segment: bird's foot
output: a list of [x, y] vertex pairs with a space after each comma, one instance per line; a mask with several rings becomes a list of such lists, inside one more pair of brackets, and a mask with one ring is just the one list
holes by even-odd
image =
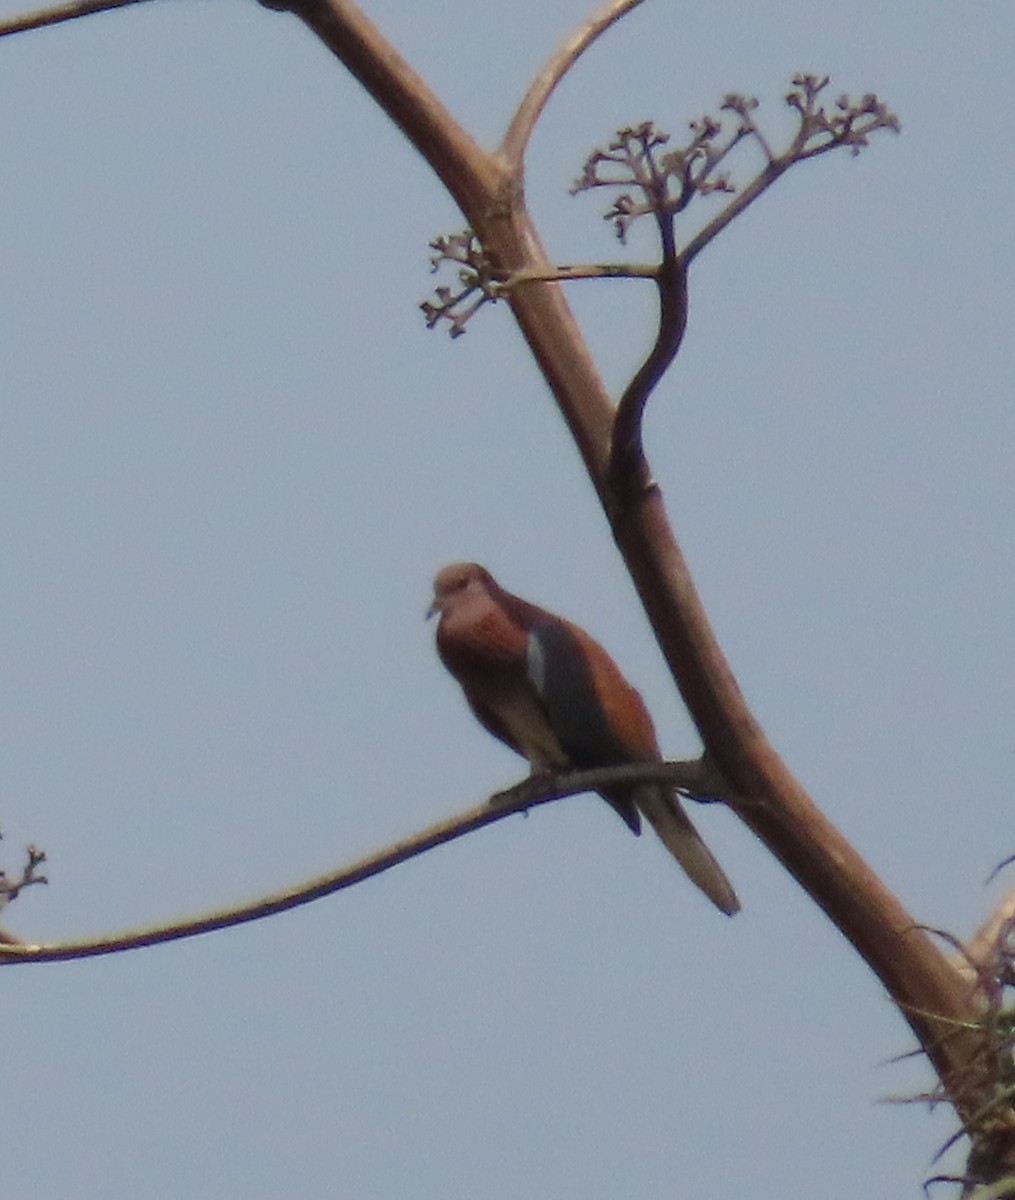
[[551, 770], [535, 771], [510, 788], [497, 792], [490, 796], [488, 803], [491, 807], [500, 808], [520, 806], [524, 807], [536, 799], [544, 797], [557, 778], [557, 773]]

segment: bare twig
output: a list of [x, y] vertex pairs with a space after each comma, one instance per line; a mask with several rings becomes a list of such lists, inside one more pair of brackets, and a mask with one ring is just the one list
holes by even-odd
[[659, 273], [659, 265], [643, 263], [586, 263], [582, 264], [558, 264], [546, 271], [527, 270], [523, 269], [511, 272], [505, 279], [502, 286], [506, 290], [524, 283], [540, 281], [549, 282], [559, 282], [601, 279], [627, 279], [631, 278], [655, 280]]
[[[985, 1037], [978, 1024], [942, 1038], [949, 1022], [978, 1016], [967, 979], [927, 936], [915, 928], [912, 917], [813, 802], [776, 752], [747, 704], [709, 622], [657, 488], [644, 488], [637, 501], [619, 512], [611, 502], [610, 458], [615, 408], [559, 286], [544, 281], [553, 270], [525, 205], [518, 155], [545, 100], [536, 90], [514, 137], [515, 164], [503, 153], [486, 154], [352, 0], [261, 0], [269, 8], [291, 8], [362, 84], [447, 186], [498, 273], [530, 272], [536, 281], [510, 289], [507, 300], [569, 428], [610, 521], [611, 530], [640, 595], [668, 665], [712, 760], [736, 790], [731, 805], [870, 964], [914, 1029], [964, 1121], [972, 1121], [993, 1096], [998, 1077], [987, 1068], [968, 1086], [972, 1065], [983, 1061]], [[130, 938], [34, 949], [5, 948], [5, 960], [75, 957], [188, 936], [303, 902], [354, 881], [355, 872], [376, 873], [420, 849], [353, 864], [342, 882], [323, 876], [299, 899], [276, 895], [240, 916], [218, 914]], [[801, 159], [837, 144], [859, 148], [872, 128], [898, 126], [872, 97], [870, 102], [824, 117], [825, 126]], [[739, 139], [755, 136], [768, 164], [761, 176], [683, 250], [685, 265], [776, 176], [781, 164], [747, 126]], [[426, 832], [433, 845], [501, 817], [484, 806], [463, 818]], [[800, 82], [797, 111], [818, 129], [817, 113], [807, 109], [823, 82]], [[542, 90], [548, 96], [554, 83], [552, 72]]]
[[[622, 242], [632, 221], [649, 214], [656, 222], [661, 244], [661, 262], [656, 277], [660, 306], [656, 343], [620, 399], [614, 423], [608, 474], [612, 502], [621, 507], [650, 482], [642, 444], [643, 415], [649, 397], [678, 352], [687, 323], [687, 266], [701, 248], [792, 164], [839, 146], [848, 146], [855, 155], [867, 143], [870, 133], [879, 128], [898, 129], [898, 122], [872, 93], [855, 103], [841, 96], [831, 116], [817, 99], [829, 80], [809, 75], [798, 75], [786, 100], [799, 114], [798, 132], [786, 152], [777, 156], [754, 120], [758, 100], [733, 93], [726, 95], [721, 110], [738, 118], [735, 128], [724, 129], [723, 122], [707, 115], [691, 123], [688, 143], [668, 150], [669, 136], [649, 122], [621, 130], [608, 148], [593, 151], [571, 193], [597, 188], [624, 189], [606, 214]], [[756, 141], [768, 161], [762, 173], [680, 253], [677, 246], [673, 221], [697, 196], [736, 191], [728, 176], [717, 169], [746, 138]]]
[[[980, 1046], [949, 1079], [930, 1092], [906, 1098], [911, 1102], [927, 1102], [930, 1106], [949, 1101], [962, 1111], [962, 1125], [947, 1139], [934, 1156], [935, 1163], [963, 1137], [969, 1137], [971, 1145], [968, 1164], [972, 1183], [995, 1178], [1006, 1172], [1009, 1156], [1005, 1147], [1015, 1125], [1012, 1102], [1015, 1097], [1015, 1065], [1011, 1056], [1015, 1043], [1015, 1010], [1004, 1007], [1005, 989], [1012, 980], [1013, 950], [1008, 945], [1004, 922], [994, 926], [995, 940], [978, 950], [976, 958], [951, 932], [926, 926], [920, 927], [949, 944], [955, 951], [954, 966], [969, 980], [971, 1001], [979, 1013], [972, 1022], [946, 1022], [955, 1033], [972, 1023], [979, 1031]], [[925, 1044], [927, 1054], [933, 1049]]]
[[1015, 862], [1015, 855], [1011, 855], [1000, 861], [992, 870], [986, 878], [985, 883], [990, 883], [1008, 866]]
[[642, 444], [642, 419], [647, 399], [679, 351], [687, 322], [687, 283], [685, 266], [677, 248], [673, 220], [695, 195], [708, 190], [725, 190], [726, 182], [711, 175], [715, 163], [708, 147], [718, 128], [709, 121], [693, 127], [690, 147], [662, 152], [670, 137], [649, 123], [619, 131], [616, 139], [605, 149], [592, 153], [571, 192], [603, 187], [631, 186], [639, 192], [639, 200], [624, 191], [606, 215], [613, 221], [618, 237], [623, 242], [630, 222], [649, 212], [655, 217], [661, 246], [661, 263], [655, 274], [659, 298], [659, 319], [656, 343], [622, 395], [613, 424], [608, 474], [612, 503], [622, 502], [649, 482]]
[[961, 1200], [1003, 1200], [1008, 1197], [1015, 1197], [1015, 1175], [1009, 1175], [990, 1184], [978, 1185], [976, 1180], [968, 1175], [941, 1174], [930, 1177], [923, 1185], [924, 1192], [929, 1198], [931, 1185], [944, 1184], [962, 1187]]
[[624, 502], [650, 479], [644, 454], [642, 433], [644, 412], [648, 399], [678, 353], [687, 326], [688, 300], [686, 265], [676, 246], [672, 214], [660, 214], [659, 223], [662, 258], [656, 281], [659, 301], [658, 330], [653, 347], [625, 390], [619, 401], [612, 434], [609, 478], [614, 502]]
[[[1002, 1198], [1015, 1196], [1015, 1176], [1008, 1176], [993, 1183], [976, 1188], [967, 1194], [968, 1200], [1002, 1200]], [[965, 1179], [959, 1182], [967, 1182]]]
[[38, 869], [46, 860], [45, 852], [30, 844], [26, 849], [26, 860], [19, 877], [10, 878], [5, 871], [0, 870], [0, 911], [17, 898], [23, 888], [33, 885], [49, 883], [46, 876], [39, 874]]
[[818, 100], [829, 82], [829, 78], [808, 74], [799, 74], [793, 78], [791, 91], [785, 96], [786, 104], [797, 112], [799, 120], [797, 132], [787, 149], [780, 154], [774, 152], [754, 120], [757, 100], [734, 93], [726, 95], [722, 108], [740, 117], [738, 136], [755, 140], [766, 157], [766, 165], [752, 181], [740, 190], [735, 199], [689, 241], [683, 253], [688, 265], [706, 245], [794, 164], [844, 146], [855, 156], [868, 145], [870, 135], [877, 130], [900, 131], [899, 119], [871, 92], [856, 101], [844, 94], [838, 98], [831, 113]]
[[534, 126], [555, 88], [581, 55], [597, 38], [625, 15], [641, 4], [643, 0], [610, 0], [599, 11], [591, 15], [563, 41], [537, 75], [521, 102], [501, 143], [500, 151], [511, 167], [521, 173], [523, 156]]
[[6, 36], [69, 21], [77, 18], [144, 2], [146, 0], [72, 0], [71, 3], [41, 9], [31, 12], [0, 19], [0, 37]]
[[505, 298], [512, 288], [536, 282], [561, 282], [587, 279], [638, 278], [658, 279], [661, 268], [652, 264], [560, 264], [547, 269], [523, 269], [508, 272], [494, 268], [473, 231], [468, 229], [457, 234], [439, 236], [430, 243], [432, 271], [436, 272], [446, 264], [456, 267], [459, 286], [457, 291], [443, 285], [434, 288], [435, 300], [424, 300], [420, 305], [428, 328], [433, 329], [442, 321], [447, 322], [449, 335], [454, 339], [465, 333], [468, 321], [485, 305]]
[[[4, 871], [0, 869], [0, 913], [16, 898], [25, 887], [48, 883], [47, 877], [38, 873], [38, 867], [46, 861], [46, 853], [33, 845], [28, 845], [26, 849], [26, 860], [19, 877], [13, 879]], [[22, 945], [21, 939], [0, 927], [0, 945]]]
[[[784, 151], [776, 152], [756, 121], [757, 98], [729, 92], [723, 99], [720, 112], [733, 116], [736, 123], [706, 115], [690, 123], [690, 139], [678, 149], [660, 150], [670, 139], [650, 123], [620, 131], [615, 143], [590, 155], [572, 193], [593, 188], [634, 188], [642, 192], [639, 198], [623, 192], [604, 216], [613, 223], [622, 242], [631, 223], [643, 216], [683, 212], [695, 197], [724, 192], [735, 196], [683, 249], [685, 265], [793, 164], [840, 147], [848, 148], [854, 156], [868, 145], [871, 134], [882, 129], [899, 131], [899, 121], [872, 92], [856, 100], [842, 94], [829, 111], [819, 100], [829, 81], [827, 77], [804, 74], [795, 76], [785, 102], [798, 114], [798, 130]], [[740, 144], [753, 140], [765, 157], [765, 166], [748, 184], [738, 188], [720, 168]], [[645, 188], [646, 178], [651, 178], [652, 186]]]
[[[552, 283], [535, 282], [510, 290], [507, 301], [568, 426], [611, 523], [611, 530], [637, 589], [673, 677], [700, 732], [709, 757], [738, 794], [752, 797], [749, 805], [733, 798], [731, 806], [821, 907], [874, 970], [915, 1031], [946, 1086], [982, 1050], [982, 1032], [975, 1028], [938, 1042], [946, 1020], [970, 1016], [970, 986], [936, 944], [915, 928], [912, 916], [809, 797], [765, 735], [745, 699], [713, 631], [657, 489], [648, 489], [619, 515], [611, 506], [608, 471], [615, 406], [566, 301], [565, 290]], [[452, 119], [423, 82], [349, 0], [305, 0], [296, 7], [302, 17], [373, 95], [448, 187], [496, 268], [508, 273], [525, 270], [541, 275], [553, 269], [526, 207], [519, 172], [508, 169], [504, 155], [486, 155]], [[960, 1118], [969, 1117], [987, 1097], [994, 1082], [986, 1072], [979, 1088], [954, 1096]]]
[[437, 272], [446, 262], [456, 266], [460, 290], [454, 291], [446, 286], [435, 287], [436, 304], [427, 300], [420, 304], [428, 328], [432, 329], [442, 320], [448, 322], [450, 336], [454, 338], [465, 334], [467, 321], [487, 303], [494, 303], [502, 297], [504, 286], [486, 255], [479, 240], [470, 228], [459, 234], [439, 237], [430, 242], [432, 271]]
[[656, 276], [659, 300], [659, 313], [657, 335], [651, 351], [626, 388], [619, 402], [613, 429], [609, 475], [614, 501], [622, 504], [640, 488], [648, 484], [649, 476], [644, 454], [642, 434], [644, 412], [648, 399], [678, 353], [686, 329], [688, 309], [687, 275], [685, 261], [677, 254], [671, 230], [663, 233], [663, 259]]
[[562, 798], [619, 783], [648, 780], [670, 783], [676, 788], [697, 791], [715, 789], [715, 776], [699, 761], [637, 764], [529, 778], [507, 792], [497, 793], [486, 802], [336, 870], [239, 906], [223, 908], [189, 919], [72, 942], [44, 944], [0, 943], [0, 964], [59, 961], [98, 956], [179, 940], [254, 921], [312, 902], [366, 880], [423, 853], [511, 815]]
[[972, 963], [977, 971], [984, 973], [996, 980], [998, 986], [1015, 986], [1015, 888], [1007, 893], [988, 915], [962, 949], [962, 954], [966, 960]]
[[706, 116], [689, 123], [690, 137], [682, 146], [671, 146], [670, 135], [651, 122], [620, 129], [608, 147], [595, 149], [584, 162], [582, 173], [571, 187], [571, 195], [594, 189], [634, 189], [636, 195], [624, 190], [603, 217], [612, 222], [619, 240], [624, 243], [630, 224], [644, 216], [651, 216], [658, 222], [662, 215], [675, 216], [684, 211], [695, 197], [735, 190], [728, 177], [716, 169], [745, 133], [741, 130], [729, 135], [725, 142], [718, 140], [723, 131], [722, 124], [714, 118]]

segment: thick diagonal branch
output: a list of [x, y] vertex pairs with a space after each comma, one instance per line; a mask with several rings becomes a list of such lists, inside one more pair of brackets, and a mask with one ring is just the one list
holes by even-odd
[[[558, 284], [535, 280], [512, 287], [507, 301], [557, 402], [607, 512], [613, 536], [630, 571], [668, 665], [704, 741], [709, 759], [738, 795], [750, 799], [732, 806], [844, 933], [877, 974], [917, 1034], [967, 1124], [993, 1102], [995, 1074], [981, 1028], [975, 988], [926, 935], [810, 799], [771, 746], [748, 707], [718, 645], [668, 521], [659, 489], [648, 485], [622, 506], [612, 505], [610, 459], [614, 409]], [[348, 68], [424, 157], [455, 198], [497, 270], [548, 277], [553, 271], [524, 205], [518, 147], [545, 98], [536, 93], [509, 146], [516, 160], [483, 151], [351, 0], [261, 0], [267, 8], [291, 9]], [[687, 247], [686, 262], [704, 242]], [[5, 955], [23, 955], [13, 946], [2, 950]], [[476, 813], [476, 824], [487, 823], [487, 815]], [[278, 911], [269, 900], [262, 912]]]
[[[713, 762], [738, 793], [752, 798], [735, 809], [844, 933], [876, 973], [911, 1024], [946, 1085], [961, 1116], [970, 1118], [989, 1097], [990, 1067], [970, 1077], [969, 1064], [982, 1059], [983, 1041], [974, 1026], [956, 1037], [955, 1024], [979, 1015], [969, 984], [810, 799], [780, 759], [750, 711], [715, 638], [667, 518], [659, 489], [649, 486], [634, 503], [610, 513], [609, 459], [614, 411], [559, 285], [534, 281], [511, 288], [509, 304], [568, 425], [611, 522], [612, 533], [633, 578], [664, 655]], [[312, 0], [294, 7], [394, 118], [449, 187], [492, 260], [503, 270], [548, 274], [553, 270], [524, 206], [519, 177], [509, 178], [501, 157], [483, 154], [439, 105], [416, 76], [348, 0]]]

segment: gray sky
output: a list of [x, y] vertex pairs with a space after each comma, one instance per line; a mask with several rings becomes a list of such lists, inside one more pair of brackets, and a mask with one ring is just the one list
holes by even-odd
[[[0, 687], [3, 859], [12, 868], [29, 839], [46, 847], [51, 885], [19, 899], [7, 923], [23, 937], [49, 939], [113, 930], [243, 899], [329, 867], [477, 801], [520, 776], [521, 763], [474, 725], [422, 619], [435, 567], [462, 556], [483, 560], [512, 589], [579, 620], [603, 641], [646, 695], [669, 754], [698, 750], [564, 430], [504, 308], [484, 312], [457, 343], [423, 329], [428, 240], [463, 223], [417, 157], [297, 21], [248, 4], [178, 2], [118, 12], [0, 43]], [[717, 917], [650, 836], [636, 842], [602, 802], [580, 797], [497, 826], [318, 905], [237, 931], [103, 960], [4, 972], [4, 1194], [97, 1200], [326, 1195], [375, 1200], [560, 1200], [917, 1197], [949, 1116], [876, 1103], [930, 1082], [920, 1064], [882, 1065], [913, 1042], [868, 970], [760, 845], [723, 810], [695, 814], [745, 904], [735, 922]], [[811, 0], [675, 5], [653, 0], [604, 40], [560, 91], [539, 128], [529, 160], [529, 195], [551, 251], [564, 260], [618, 257], [598, 196], [566, 196], [588, 150], [648, 117], [676, 132], [732, 89], [758, 93], [771, 129], [787, 127], [781, 99], [795, 71], [830, 72], [832, 93], [878, 91], [904, 123], [859, 157], [832, 156], [798, 167], [695, 262], [686, 348], [652, 404], [648, 433], [653, 464], [718, 631], [749, 700], [792, 769], [921, 921], [968, 934], [1001, 890], [981, 883], [998, 859], [1014, 852], [1013, 377], [1010, 71], [1015, 55], [1015, 7], [997, 3], [815, 6]], [[587, 8], [586, 0], [461, 5], [370, 0], [369, 11], [481, 140], [495, 140], [535, 67]], [[568, 289], [612, 387], [621, 388], [651, 338], [651, 289], [613, 281]]]

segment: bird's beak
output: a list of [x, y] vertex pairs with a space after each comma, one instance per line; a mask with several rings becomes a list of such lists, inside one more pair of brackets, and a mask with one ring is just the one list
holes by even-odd
[[429, 620], [439, 613], [441, 610], [441, 604], [435, 597], [425, 612], [425, 619]]

